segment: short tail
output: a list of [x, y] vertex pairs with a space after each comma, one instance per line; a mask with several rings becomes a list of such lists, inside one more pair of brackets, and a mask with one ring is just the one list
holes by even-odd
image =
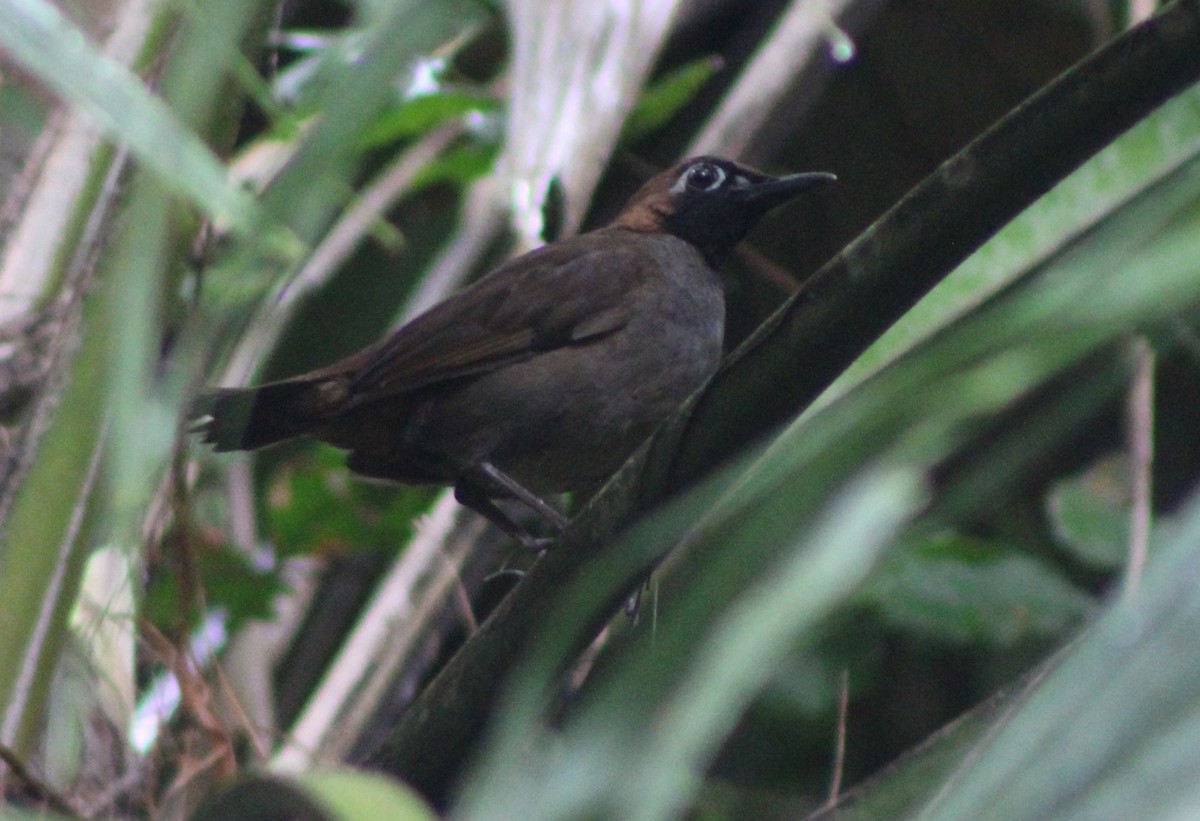
[[288, 380], [255, 387], [218, 389], [198, 397], [192, 407], [192, 417], [198, 420], [191, 432], [202, 434], [202, 441], [213, 445], [216, 451], [252, 450], [309, 433], [328, 420], [328, 403], [322, 401], [321, 384], [306, 380]]

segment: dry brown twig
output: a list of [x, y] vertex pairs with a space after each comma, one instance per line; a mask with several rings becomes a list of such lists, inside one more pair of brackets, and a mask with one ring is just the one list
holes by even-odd
[[0, 759], [8, 768], [11, 775], [35, 797], [53, 811], [76, 817], [81, 815], [65, 797], [61, 795], [51, 786], [38, 777], [29, 770], [19, 756], [5, 745], [0, 744]]

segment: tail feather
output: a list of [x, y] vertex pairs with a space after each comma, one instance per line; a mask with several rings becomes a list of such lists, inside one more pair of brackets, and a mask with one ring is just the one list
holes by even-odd
[[213, 445], [216, 451], [252, 450], [300, 436], [310, 432], [328, 420], [328, 403], [324, 402], [320, 385], [311, 381], [290, 380], [248, 388], [230, 388], [218, 389], [198, 397], [192, 408], [192, 416], [200, 420], [191, 430], [201, 434], [204, 442]]

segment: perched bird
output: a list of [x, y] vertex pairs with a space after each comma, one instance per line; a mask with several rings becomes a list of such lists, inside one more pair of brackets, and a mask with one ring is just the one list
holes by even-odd
[[208, 417], [195, 427], [217, 451], [251, 450], [305, 434], [349, 451], [348, 467], [356, 473], [406, 484], [454, 484], [457, 500], [485, 515], [530, 548], [545, 546], [496, 505], [496, 499], [517, 499], [560, 531], [567, 521], [541, 494], [590, 490], [609, 477], [656, 427], [715, 371], [722, 351], [725, 310], [718, 265], [762, 215], [804, 191], [836, 178], [824, 172], [774, 178], [720, 157], [696, 157], [654, 177], [638, 191], [611, 225], [545, 246], [511, 260], [370, 347], [323, 368], [259, 387], [218, 389], [199, 398], [197, 412]]

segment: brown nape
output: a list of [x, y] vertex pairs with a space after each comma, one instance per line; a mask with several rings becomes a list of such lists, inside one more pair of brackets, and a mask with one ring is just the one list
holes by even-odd
[[619, 227], [641, 233], [653, 233], [665, 231], [668, 220], [672, 212], [670, 195], [666, 192], [655, 192], [644, 199], [629, 206], [611, 223], [611, 227]]

